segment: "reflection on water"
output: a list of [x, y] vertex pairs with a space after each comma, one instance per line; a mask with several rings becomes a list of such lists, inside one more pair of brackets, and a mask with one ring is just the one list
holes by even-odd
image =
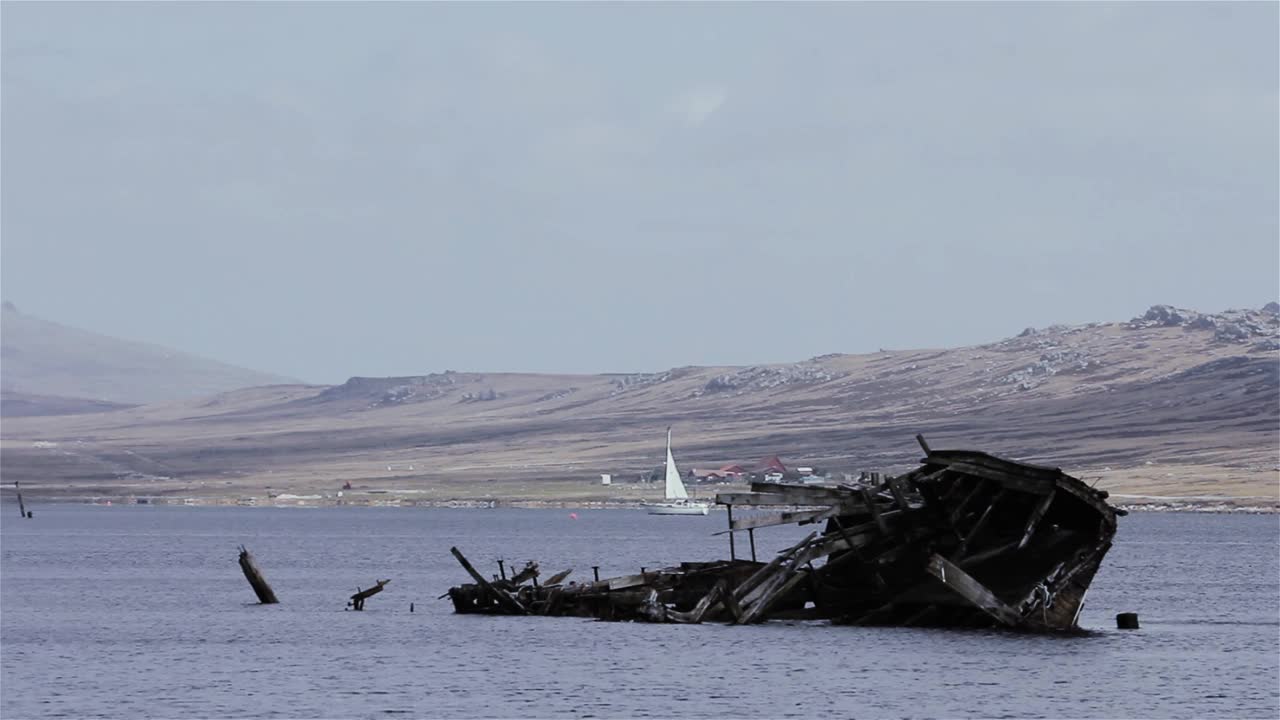
[[[294, 509], [45, 506], [31, 522], [2, 519], [0, 553], [0, 717], [691, 717], [695, 716], [1278, 717], [1280, 538], [1275, 517], [1137, 514], [1121, 519], [1120, 534], [1090, 593], [1081, 622], [1096, 633], [1068, 638], [947, 630], [833, 627], [819, 623], [777, 623], [748, 627], [605, 623], [573, 618], [491, 618], [453, 615], [441, 592], [467, 579], [447, 550], [457, 544], [483, 572], [495, 572], [498, 556], [514, 564], [537, 558], [547, 574], [573, 567], [577, 578], [589, 578], [594, 563], [604, 577], [687, 560], [727, 557], [723, 515], [666, 517], [619, 511], [488, 510], [366, 508]], [[235, 560], [240, 543], [250, 547], [282, 603], [259, 607]], [[756, 533], [762, 557], [801, 538], [809, 528], [788, 527]], [[343, 611], [348, 596], [379, 577], [393, 582], [360, 613]], [[1141, 613], [1142, 631], [1116, 631], [1112, 617], [1123, 610]]]

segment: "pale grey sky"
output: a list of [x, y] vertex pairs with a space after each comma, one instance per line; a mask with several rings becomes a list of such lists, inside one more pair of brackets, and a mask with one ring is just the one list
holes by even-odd
[[1280, 295], [1279, 5], [1275, 3], [830, 3], [826, 4], [6, 3], [0, 6], [2, 39], [0, 266], [5, 299], [48, 319], [317, 382], [444, 370], [643, 371], [682, 365], [787, 361], [827, 353], [981, 343], [1049, 323], [1126, 319], [1159, 302], [1209, 311], [1262, 304]]

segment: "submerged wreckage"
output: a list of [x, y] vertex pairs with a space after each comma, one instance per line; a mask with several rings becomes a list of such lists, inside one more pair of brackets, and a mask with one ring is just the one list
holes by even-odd
[[[1126, 513], [1107, 504], [1107, 495], [1056, 469], [1002, 459], [979, 451], [930, 449], [922, 437], [916, 436], [926, 454], [919, 468], [898, 477], [869, 476], [865, 482], [834, 487], [753, 482], [750, 492], [720, 493], [716, 500], [729, 511], [730, 561], [688, 563], [623, 577], [565, 584], [566, 571], [539, 585], [535, 562], [511, 578], [486, 580], [455, 547], [453, 553], [475, 582], [451, 588], [447, 593], [458, 613], [592, 617], [596, 619], [686, 623], [717, 621], [746, 624], [775, 619], [827, 619], [840, 624], [975, 627], [1001, 627], [1040, 632], [1075, 630], [1087, 589], [1114, 537], [1117, 516]], [[766, 563], [755, 561], [755, 529], [791, 523], [824, 525]], [[734, 519], [734, 507], [788, 506], [788, 510]], [[738, 559], [734, 536], [745, 531], [749, 536], [752, 560]]]

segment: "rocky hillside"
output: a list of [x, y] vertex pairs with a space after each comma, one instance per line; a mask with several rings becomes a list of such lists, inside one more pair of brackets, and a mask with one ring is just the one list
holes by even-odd
[[1001, 342], [954, 349], [889, 351], [860, 355], [827, 355], [792, 364], [745, 367], [682, 367], [645, 375], [565, 375], [445, 373], [395, 378], [354, 378], [337, 387], [287, 386], [246, 389], [207, 398], [92, 415], [11, 420], [4, 427], [5, 478], [58, 478], [70, 485], [110, 490], [123, 482], [160, 494], [271, 488], [324, 489], [352, 481], [431, 495], [467, 497], [534, 493], [559, 481], [579, 487], [599, 471], [630, 477], [661, 461], [664, 427], [674, 424], [678, 455], [685, 468], [754, 461], [769, 454], [838, 471], [908, 467], [918, 458], [913, 435], [923, 431], [935, 447], [972, 447], [1120, 479], [1163, 492], [1274, 492], [1280, 423], [1280, 309], [1273, 303], [1261, 309], [1207, 314], [1158, 305], [1130, 321], [1028, 329]]
[[11, 303], [5, 302], [0, 320], [0, 358], [4, 416], [94, 412], [129, 405], [196, 397], [252, 386], [297, 382], [290, 379], [258, 372], [186, 354], [158, 346], [122, 340], [58, 324], [19, 312]]

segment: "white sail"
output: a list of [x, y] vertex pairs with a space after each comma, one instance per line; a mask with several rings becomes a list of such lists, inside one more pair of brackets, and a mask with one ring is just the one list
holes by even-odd
[[683, 500], [689, 497], [683, 484], [678, 470], [675, 463], [671, 448], [671, 431], [668, 427], [667, 450], [665, 476], [665, 499], [670, 500]]

